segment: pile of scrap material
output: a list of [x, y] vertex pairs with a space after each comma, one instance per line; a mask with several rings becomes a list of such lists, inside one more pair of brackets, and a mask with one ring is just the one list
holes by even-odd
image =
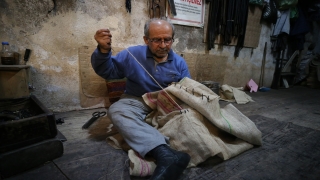
[[245, 104], [250, 102], [254, 102], [252, 98], [244, 92], [244, 88], [240, 87], [233, 87], [225, 84], [220, 87], [220, 100], [226, 101], [229, 102], [235, 102], [238, 104]]

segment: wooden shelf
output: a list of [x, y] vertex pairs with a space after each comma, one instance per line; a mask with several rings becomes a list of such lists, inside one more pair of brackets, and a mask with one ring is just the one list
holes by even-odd
[[18, 71], [22, 69], [26, 69], [32, 67], [29, 65], [0, 65], [0, 70], [3, 71]]

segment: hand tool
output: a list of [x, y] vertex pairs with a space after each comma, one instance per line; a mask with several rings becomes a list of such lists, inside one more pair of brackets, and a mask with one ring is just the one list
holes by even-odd
[[102, 112], [96, 111], [98, 112], [94, 112], [92, 115], [92, 118], [87, 121], [82, 127], [82, 129], [86, 129], [90, 127], [90, 125], [94, 123], [96, 120], [105, 115], [106, 115], [106, 112], [104, 111], [100, 111]]

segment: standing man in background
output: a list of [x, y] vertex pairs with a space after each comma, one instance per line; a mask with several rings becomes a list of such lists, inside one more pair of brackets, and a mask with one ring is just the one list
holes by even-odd
[[150, 76], [150, 75], [164, 88], [173, 82], [177, 82], [186, 77], [191, 77], [185, 60], [171, 49], [172, 44], [174, 40], [174, 25], [163, 19], [152, 19], [147, 21], [144, 27], [144, 41], [146, 45], [141, 45], [130, 47], [120, 52], [116, 56], [112, 56], [111, 50], [112, 36], [109, 29], [101, 29], [97, 31], [94, 37], [98, 44], [97, 48], [93, 53], [91, 57], [92, 67], [98, 75], [106, 79], [119, 79], [126, 78], [126, 89], [120, 100], [111, 105], [108, 110], [108, 116], [129, 146], [143, 157], [150, 156], [154, 158], [157, 166], [151, 178], [154, 180], [162, 179], [167, 180], [171, 179], [174, 180], [178, 179], [190, 161], [190, 157], [188, 154], [174, 150], [168, 146], [168, 137], [163, 136], [159, 131], [145, 122], [145, 116], [153, 110], [145, 104], [141, 96], [146, 93], [161, 90], [161, 88]]

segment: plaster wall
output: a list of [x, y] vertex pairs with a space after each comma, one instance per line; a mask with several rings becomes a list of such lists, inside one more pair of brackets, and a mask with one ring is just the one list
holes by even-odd
[[[8, 41], [11, 45], [12, 50], [19, 52], [22, 57], [26, 48], [33, 50], [31, 56], [27, 64], [32, 66], [31, 71], [31, 85], [35, 87], [33, 94], [50, 109], [54, 111], [66, 111], [83, 109], [80, 105], [79, 85], [80, 81], [79, 73], [78, 48], [84, 46], [92, 47], [97, 45], [93, 37], [97, 29], [104, 28], [109, 28], [113, 35], [113, 46], [125, 48], [132, 45], [143, 44], [143, 30], [144, 22], [149, 18], [147, 1], [143, 0], [132, 0], [132, 13], [127, 13], [125, 7], [125, 1], [97, 0], [44, 0], [40, 1], [36, 0], [0, 0], [0, 41]], [[222, 50], [217, 47], [206, 53], [206, 45], [203, 41], [203, 29], [194, 27], [182, 26], [176, 25], [176, 29], [175, 42], [172, 47], [174, 51], [181, 53], [188, 53], [211, 54], [227, 57], [227, 63], [223, 80], [220, 84], [227, 84], [236, 87], [242, 87], [252, 78], [257, 84], [259, 81], [263, 51], [265, 42], [268, 42], [268, 47], [265, 70], [264, 86], [270, 87], [272, 80], [274, 69], [273, 57], [270, 52], [270, 27], [263, 24], [258, 48], [243, 48], [240, 52], [239, 57], [234, 58], [234, 46], [223, 46]], [[21, 64], [24, 63], [21, 56]]]

